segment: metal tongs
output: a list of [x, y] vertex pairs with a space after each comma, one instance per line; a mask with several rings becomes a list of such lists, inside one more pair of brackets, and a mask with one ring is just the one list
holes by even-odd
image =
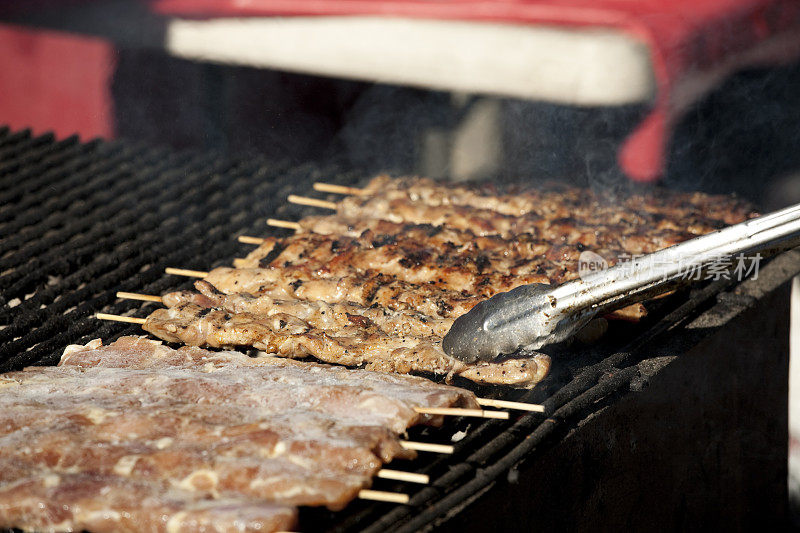
[[532, 351], [567, 339], [588, 323], [593, 317], [646, 299], [692, 281], [685, 275], [688, 269], [703, 269], [721, 258], [731, 258], [739, 254], [757, 252], [765, 256], [800, 244], [800, 203], [779, 211], [740, 223], [650, 254], [644, 255], [557, 286], [542, 284], [523, 285], [479, 303], [470, 311], [456, 320], [443, 340], [443, 348], [447, 354], [466, 362], [489, 361], [501, 355]]

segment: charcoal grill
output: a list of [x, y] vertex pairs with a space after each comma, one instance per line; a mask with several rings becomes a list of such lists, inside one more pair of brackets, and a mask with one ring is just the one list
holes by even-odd
[[[586, 528], [615, 530], [621, 527], [727, 525], [743, 528], [780, 521], [786, 510], [788, 317], [774, 310], [788, 308], [787, 281], [800, 270], [800, 252], [784, 252], [762, 268], [758, 279], [738, 283], [722, 280], [661, 300], [644, 325], [616, 327], [615, 334], [599, 345], [555, 355], [553, 374], [531, 392], [478, 387], [480, 395], [545, 404], [546, 414], [513, 415], [511, 421], [450, 421], [442, 428], [413, 428], [412, 438], [447, 444], [456, 432], [467, 430], [452, 456], [422, 456], [408, 467], [431, 475], [431, 485], [421, 488], [376, 479], [376, 488], [409, 492], [412, 502], [404, 506], [360, 501], [337, 513], [319, 509], [301, 509], [300, 531], [387, 531]], [[314, 211], [283, 203], [289, 193], [308, 192], [317, 179], [355, 186], [367, 175], [326, 162], [295, 164], [263, 158], [231, 159], [216, 153], [176, 152], [122, 141], [81, 143], [75, 136], [64, 140], [1, 128], [0, 137], [0, 372], [35, 364], [55, 364], [65, 345], [141, 333], [140, 327], [97, 321], [96, 311], [145, 316], [153, 305], [115, 299], [116, 290], [156, 294], [190, 285], [191, 281], [163, 274], [166, 266], [206, 269], [228, 264], [243, 251], [236, 235], [265, 235], [273, 231], [264, 224], [267, 217], [293, 218]]]

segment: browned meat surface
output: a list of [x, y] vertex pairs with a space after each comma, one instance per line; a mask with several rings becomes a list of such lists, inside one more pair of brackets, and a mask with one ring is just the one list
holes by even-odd
[[731, 196], [706, 194], [697, 192], [685, 193], [660, 189], [643, 190], [640, 195], [635, 191], [628, 193], [597, 192], [556, 183], [550, 183], [535, 189], [527, 188], [500, 195], [492, 185], [462, 185], [437, 182], [429, 179], [416, 177], [404, 178], [393, 178], [384, 175], [375, 178], [364, 188], [368, 194], [359, 199], [407, 200], [416, 204], [436, 207], [443, 206], [464, 206], [517, 217], [532, 214], [549, 219], [569, 217], [576, 217], [599, 223], [617, 220], [626, 220], [642, 222], [649, 219], [659, 221], [660, 215], [668, 217], [677, 223], [689, 217], [709, 221], [712, 225], [720, 223], [733, 224], [754, 216], [753, 208], [746, 202]]
[[[320, 360], [352, 366], [363, 365], [370, 370], [405, 373], [412, 372], [431, 372], [443, 375], [457, 374], [472, 379], [474, 365], [468, 365], [445, 354], [441, 347], [441, 337], [391, 336], [370, 325], [355, 324], [337, 329], [318, 330], [295, 316], [277, 313], [267, 317], [245, 313], [233, 313], [189, 303], [173, 307], [155, 310], [142, 327], [162, 339], [197, 346], [227, 347], [243, 344], [277, 355], [291, 358], [312, 355]], [[499, 383], [523, 387], [530, 386], [540, 381], [549, 370], [550, 358], [540, 354], [530, 358], [481, 365], [483, 370], [480, 381], [487, 383]]]
[[167, 306], [174, 307], [183, 303], [194, 303], [202, 307], [215, 307], [234, 313], [247, 313], [267, 317], [277, 314], [284, 314], [296, 317], [319, 329], [336, 329], [373, 324], [383, 332], [390, 335], [433, 336], [443, 336], [453, 323], [453, 319], [431, 317], [414, 310], [395, 310], [385, 306], [366, 306], [350, 302], [339, 302], [329, 303], [324, 299], [320, 299], [308, 301], [296, 299], [278, 299], [265, 294], [257, 296], [247, 293], [235, 293], [227, 294], [218, 290], [205, 279], [195, 282], [196, 291], [178, 291], [164, 295], [164, 301]]
[[368, 485], [383, 462], [414, 455], [400, 446], [398, 436], [415, 423], [438, 423], [441, 418], [417, 414], [414, 407], [478, 407], [471, 393], [414, 377], [347, 369], [266, 357], [252, 359], [238, 352], [213, 352], [191, 347], [175, 350], [143, 338], [125, 337], [104, 348], [97, 340], [85, 346], [68, 346], [58, 367], [34, 367], [0, 376], [0, 526], [40, 530], [145, 531], [273, 531], [293, 528], [296, 505], [324, 505], [338, 510]]
[[[550, 219], [529, 217], [524, 219], [502, 216], [497, 220], [514, 219], [514, 227], [525, 225], [519, 231], [507, 236], [483, 232], [474, 232], [467, 228], [457, 229], [432, 225], [428, 223], [394, 222], [386, 220], [331, 215], [307, 217], [298, 221], [304, 231], [325, 235], [333, 235], [356, 238], [366, 235], [379, 242], [395, 235], [419, 235], [417, 242], [430, 246], [461, 246], [469, 243], [476, 248], [485, 251], [507, 251], [513, 253], [542, 253], [555, 244], [579, 245], [623, 250], [629, 253], [646, 253], [667, 245], [678, 243], [691, 237], [717, 229], [722, 225], [718, 222], [708, 223], [698, 222], [686, 225], [666, 219], [650, 224], [642, 222], [630, 223], [622, 220], [612, 224], [609, 220], [587, 221], [572, 217]], [[642, 240], [628, 240], [644, 234], [649, 238]], [[642, 230], [643, 226], [649, 227], [645, 234]], [[276, 239], [269, 239], [269, 243], [275, 243]]]
[[118, 476], [108, 476], [85, 473], [57, 473], [50, 470], [39, 472], [25, 472], [24, 476], [0, 485], [0, 524], [32, 531], [77, 531], [88, 530], [94, 533], [142, 532], [193, 533], [200, 531], [212, 533], [268, 532], [291, 529], [296, 520], [296, 508], [262, 502], [219, 499], [209, 500], [198, 497], [190, 492], [158, 484], [141, 482]]
[[[402, 311], [415, 311], [431, 317], [454, 318], [472, 308], [483, 297], [443, 289], [437, 283], [420, 285], [394, 280], [385, 274], [338, 277], [314, 277], [311, 272], [308, 279], [281, 278], [279, 269], [238, 269], [221, 267], [211, 271], [205, 280], [217, 290], [226, 294], [241, 294], [245, 296], [267, 296], [281, 300], [296, 299], [331, 303], [350, 302], [367, 307], [375, 305]], [[164, 301], [178, 301], [168, 294]]]
[[[180, 291], [162, 296], [167, 309], [154, 312], [143, 327], [160, 338], [192, 345], [221, 347], [247, 345], [287, 358], [310, 356], [329, 362], [395, 372], [431, 372], [446, 376], [458, 375], [483, 383], [531, 386], [544, 377], [551, 362], [543, 356], [469, 367], [443, 354], [440, 341], [455, 319], [486, 298], [528, 283], [560, 284], [578, 277], [578, 258], [584, 249], [597, 253], [612, 265], [623, 257], [653, 252], [753, 215], [744, 203], [734, 199], [697, 194], [659, 192], [645, 196], [632, 194], [615, 196], [572, 187], [554, 186], [501, 194], [487, 186], [450, 186], [419, 178], [391, 179], [379, 176], [366, 187], [366, 195], [343, 198], [336, 215], [311, 217], [299, 221], [303, 231], [285, 238], [269, 238], [233, 268], [216, 268], [195, 285], [197, 291]], [[636, 321], [647, 312], [641, 305], [623, 310], [614, 317]]]

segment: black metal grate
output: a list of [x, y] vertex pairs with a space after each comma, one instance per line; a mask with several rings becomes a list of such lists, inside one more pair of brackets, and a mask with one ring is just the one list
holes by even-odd
[[[292, 219], [310, 210], [284, 204], [289, 193], [310, 191], [312, 182], [320, 179], [354, 185], [362, 175], [319, 163], [295, 165], [261, 159], [231, 160], [217, 154], [177, 153], [124, 142], [81, 142], [75, 137], [56, 142], [51, 134], [38, 137], [0, 127], [0, 372], [35, 364], [54, 364], [67, 344], [141, 333], [139, 327], [98, 321], [92, 316], [99, 311], [146, 316], [150, 304], [115, 299], [116, 290], [155, 294], [190, 285], [191, 281], [163, 274], [166, 266], [206, 270], [227, 263], [247, 250], [234, 239], [241, 234], [262, 236], [273, 231], [265, 225], [265, 218], [276, 215]], [[410, 506], [355, 502], [338, 514], [318, 509], [301, 509], [301, 530], [364, 531], [415, 531], [440, 521], [445, 514], [469, 501], [541, 444], [626, 390], [638, 374], [636, 350], [662, 331], [691, 315], [724, 287], [716, 283], [696, 293], [671, 313], [661, 312], [662, 322], [652, 322], [636, 343], [620, 351], [620, 346], [603, 345], [563, 367], [533, 391], [479, 390], [481, 394], [546, 404], [548, 417], [524, 414], [511, 421], [452, 422], [442, 429], [414, 428], [411, 437], [446, 443], [455, 431], [470, 428], [452, 456], [422, 456], [414, 465], [415, 470], [431, 474], [432, 484], [421, 489], [379, 480], [379, 488], [408, 491], [413, 497]]]

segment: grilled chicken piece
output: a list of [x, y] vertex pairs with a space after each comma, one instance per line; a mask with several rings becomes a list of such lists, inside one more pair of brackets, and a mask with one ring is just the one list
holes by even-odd
[[542, 354], [521, 360], [514, 360], [476, 365], [469, 365], [446, 355], [442, 349], [440, 337], [393, 337], [385, 334], [376, 327], [347, 327], [331, 330], [320, 330], [293, 316], [279, 313], [266, 317], [244, 313], [231, 314], [223, 310], [201, 307], [191, 303], [154, 311], [143, 326], [145, 330], [167, 341], [184, 343], [195, 346], [228, 347], [240, 345], [253, 346], [268, 353], [291, 359], [311, 355], [322, 361], [352, 366], [365, 365], [365, 369], [399, 373], [430, 372], [447, 376], [455, 374], [471, 379], [477, 365], [482, 372], [480, 382], [530, 387], [542, 380], [549, 370], [550, 358]]
[[[221, 346], [248, 345], [288, 358], [312, 355], [324, 361], [397, 372], [426, 371], [448, 375], [459, 374], [476, 381], [530, 386], [544, 376], [550, 360], [511, 360], [480, 368], [466, 368], [443, 354], [439, 342], [456, 317], [468, 312], [478, 301], [527, 283], [562, 283], [576, 278], [579, 253], [589, 248], [613, 264], [622, 256], [649, 253], [724, 225], [697, 208], [726, 202], [701, 195], [675, 195], [643, 199], [632, 194], [613, 197], [583, 189], [555, 186], [503, 196], [488, 188], [440, 186], [428, 180], [376, 178], [366, 189], [367, 195], [343, 199], [335, 216], [306, 218], [299, 223], [307, 231], [282, 239], [270, 238], [238, 263], [238, 269], [217, 268], [195, 286], [199, 292], [183, 291], [163, 295], [169, 309], [155, 312], [144, 328], [164, 339], [198, 345]], [[618, 314], [628, 320], [643, 316], [642, 305]], [[749, 216], [740, 203], [728, 201], [726, 205], [739, 207], [736, 217]], [[619, 208], [628, 202], [639, 210]]]
[[253, 269], [220, 267], [211, 271], [205, 280], [223, 294], [238, 294], [254, 296], [267, 296], [280, 300], [298, 299], [312, 302], [319, 301], [330, 303], [350, 302], [367, 307], [375, 305], [392, 310], [417, 312], [431, 317], [454, 318], [468, 311], [483, 298], [479, 296], [442, 289], [438, 283], [420, 285], [396, 280], [384, 275], [351, 275], [344, 277], [316, 278], [309, 272], [302, 276], [296, 271], [297, 277], [281, 276], [281, 269]]
[[687, 218], [700, 216], [712, 224], [722, 223], [731, 225], [757, 215], [748, 203], [737, 198], [726, 195], [713, 195], [697, 192], [684, 193], [675, 191], [655, 190], [640, 191], [633, 189], [627, 192], [594, 191], [553, 182], [545, 184], [537, 188], [525, 188], [500, 195], [494, 186], [483, 184], [450, 184], [419, 177], [395, 178], [383, 175], [375, 178], [364, 188], [366, 193], [361, 199], [377, 197], [388, 200], [401, 199], [430, 206], [463, 206], [492, 211], [503, 215], [518, 216], [533, 214], [550, 219], [573, 216], [583, 218], [590, 222], [600, 223], [621, 220], [646, 222], [662, 215], [677, 221]]
[[[721, 222], [707, 223], [696, 222], [686, 225], [664, 218], [660, 221], [629, 223], [602, 221], [594, 222], [578, 219], [573, 216], [554, 219], [536, 218], [522, 220], [516, 226], [524, 227], [524, 231], [505, 236], [491, 233], [477, 235], [468, 229], [445, 228], [440, 226], [336, 215], [306, 217], [297, 222], [305, 232], [354, 238], [367, 237], [380, 242], [397, 235], [428, 235], [417, 240], [427, 246], [439, 247], [444, 244], [459, 246], [469, 244], [481, 251], [493, 251], [513, 253], [528, 252], [528, 257], [533, 257], [537, 252], [541, 255], [554, 244], [584, 247], [617, 249], [632, 254], [647, 253], [663, 247], [675, 244], [722, 227]], [[268, 242], [277, 242], [278, 238], [269, 238]]]
[[247, 313], [267, 317], [280, 313], [294, 316], [319, 329], [337, 329], [346, 327], [375, 325], [383, 332], [389, 335], [434, 336], [443, 337], [452, 325], [454, 319], [430, 317], [416, 311], [398, 311], [380, 306], [367, 307], [353, 303], [343, 302], [329, 304], [323, 300], [307, 301], [294, 299], [286, 300], [279, 300], [266, 295], [256, 296], [245, 293], [225, 294], [205, 280], [195, 281], [195, 288], [200, 292], [190, 291], [178, 291], [166, 294], [162, 297], [165, 305], [172, 307], [185, 303], [194, 303], [202, 307], [211, 307], [223, 309], [231, 313]]

